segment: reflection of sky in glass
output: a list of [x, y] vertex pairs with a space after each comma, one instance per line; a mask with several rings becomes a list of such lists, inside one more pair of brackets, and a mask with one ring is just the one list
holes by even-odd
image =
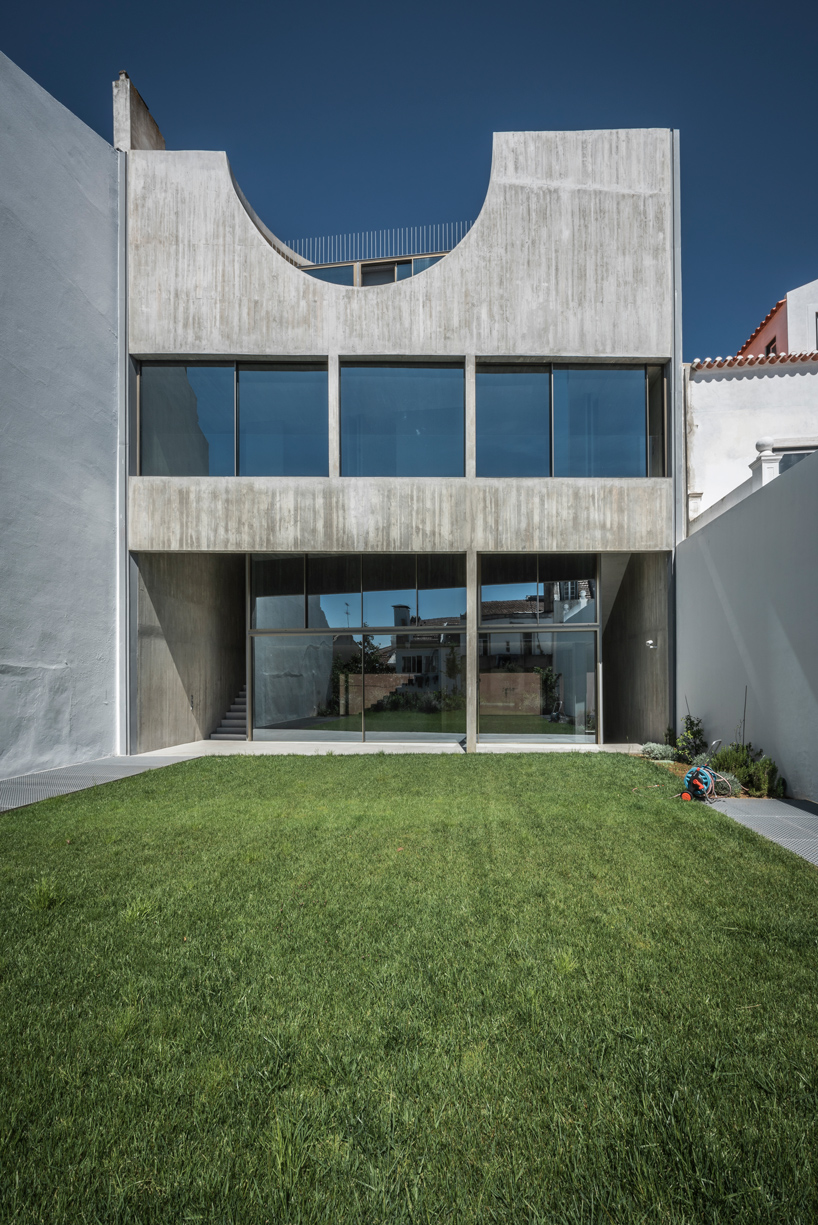
[[209, 475], [234, 475], [234, 372], [232, 367], [190, 367], [186, 368], [188, 381], [196, 396], [199, 425], [209, 444]]
[[396, 610], [393, 606], [399, 605], [408, 606], [408, 616], [414, 618], [416, 614], [415, 604], [416, 600], [416, 593], [414, 587], [402, 590], [364, 592], [363, 605], [364, 623], [370, 626], [386, 626], [396, 624]]
[[466, 589], [459, 587], [445, 588], [420, 590], [418, 594], [419, 614], [420, 619], [466, 617]]
[[320, 621], [316, 628], [321, 627], [325, 624], [331, 628], [348, 627], [356, 628], [361, 625], [361, 596], [359, 592], [323, 594], [319, 596], [310, 596], [309, 601], [308, 611], [313, 621], [313, 612], [316, 602], [326, 621]]

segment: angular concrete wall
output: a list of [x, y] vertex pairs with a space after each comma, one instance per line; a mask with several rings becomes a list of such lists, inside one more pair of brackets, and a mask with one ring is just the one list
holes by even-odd
[[[669, 558], [665, 554], [637, 554], [630, 558], [604, 631], [602, 640], [603, 678], [603, 739], [609, 743], [643, 743], [648, 740], [662, 742], [670, 719], [669, 674], [670, 647], [668, 629]], [[652, 648], [647, 646], [648, 639], [654, 643]]]
[[448, 255], [427, 271], [403, 282], [365, 289], [337, 286], [312, 278], [279, 253], [261, 231], [235, 188], [226, 155], [218, 152], [133, 152], [129, 159], [130, 349], [137, 356], [473, 354], [668, 360], [673, 355], [673, 133], [661, 128], [566, 132], [495, 133], [491, 177], [485, 203], [471, 231]]
[[209, 737], [245, 682], [245, 558], [186, 554], [162, 555], [142, 554], [137, 557], [138, 572], [137, 682], [137, 752], [145, 752]]
[[116, 752], [117, 316], [118, 163], [115, 151], [0, 53], [0, 440], [0, 774], [9, 775], [88, 760]]
[[703, 719], [706, 738], [731, 741], [742, 718], [745, 688], [748, 696], [745, 737], [775, 759], [793, 795], [818, 801], [818, 647], [816, 643], [818, 584], [818, 457], [815, 453], [680, 543], [676, 556], [678, 718], [685, 712], [685, 697], [693, 714]]

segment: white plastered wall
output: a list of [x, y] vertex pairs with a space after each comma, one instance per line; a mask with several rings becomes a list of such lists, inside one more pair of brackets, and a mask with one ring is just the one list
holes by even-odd
[[758, 368], [726, 368], [691, 372], [688, 383], [686, 410], [687, 452], [687, 489], [689, 495], [702, 494], [697, 510], [704, 511], [751, 477], [750, 464], [757, 456], [755, 443], [762, 437], [800, 437], [818, 434], [818, 365], [817, 361]]

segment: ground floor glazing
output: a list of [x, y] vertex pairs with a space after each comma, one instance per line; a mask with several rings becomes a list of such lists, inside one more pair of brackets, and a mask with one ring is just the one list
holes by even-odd
[[[246, 736], [252, 740], [329, 741], [488, 741], [585, 744], [644, 740], [663, 733], [668, 711], [667, 554], [517, 553], [493, 554], [369, 554], [143, 555], [134, 559], [139, 572], [139, 748], [209, 736], [242, 690], [246, 695]], [[220, 618], [230, 604], [229, 629], [220, 648]], [[179, 681], [186, 703], [162, 726], [178, 696]], [[201, 657], [195, 669], [197, 617], [201, 625]], [[186, 589], [192, 605], [188, 621], [181, 615]], [[208, 599], [219, 607], [207, 615]]]

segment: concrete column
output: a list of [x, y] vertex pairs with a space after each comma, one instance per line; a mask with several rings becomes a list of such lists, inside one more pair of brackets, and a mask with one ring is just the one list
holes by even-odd
[[477, 552], [471, 548], [467, 553], [467, 623], [466, 642], [467, 664], [466, 674], [467, 688], [467, 709], [466, 752], [473, 753], [477, 749], [478, 697], [478, 635], [477, 631], [479, 602]]
[[476, 366], [475, 355], [467, 355], [465, 359], [465, 477], [474, 478], [476, 474]]
[[339, 358], [338, 354], [331, 354], [328, 359], [328, 400], [329, 422], [329, 478], [340, 477], [340, 379]]

